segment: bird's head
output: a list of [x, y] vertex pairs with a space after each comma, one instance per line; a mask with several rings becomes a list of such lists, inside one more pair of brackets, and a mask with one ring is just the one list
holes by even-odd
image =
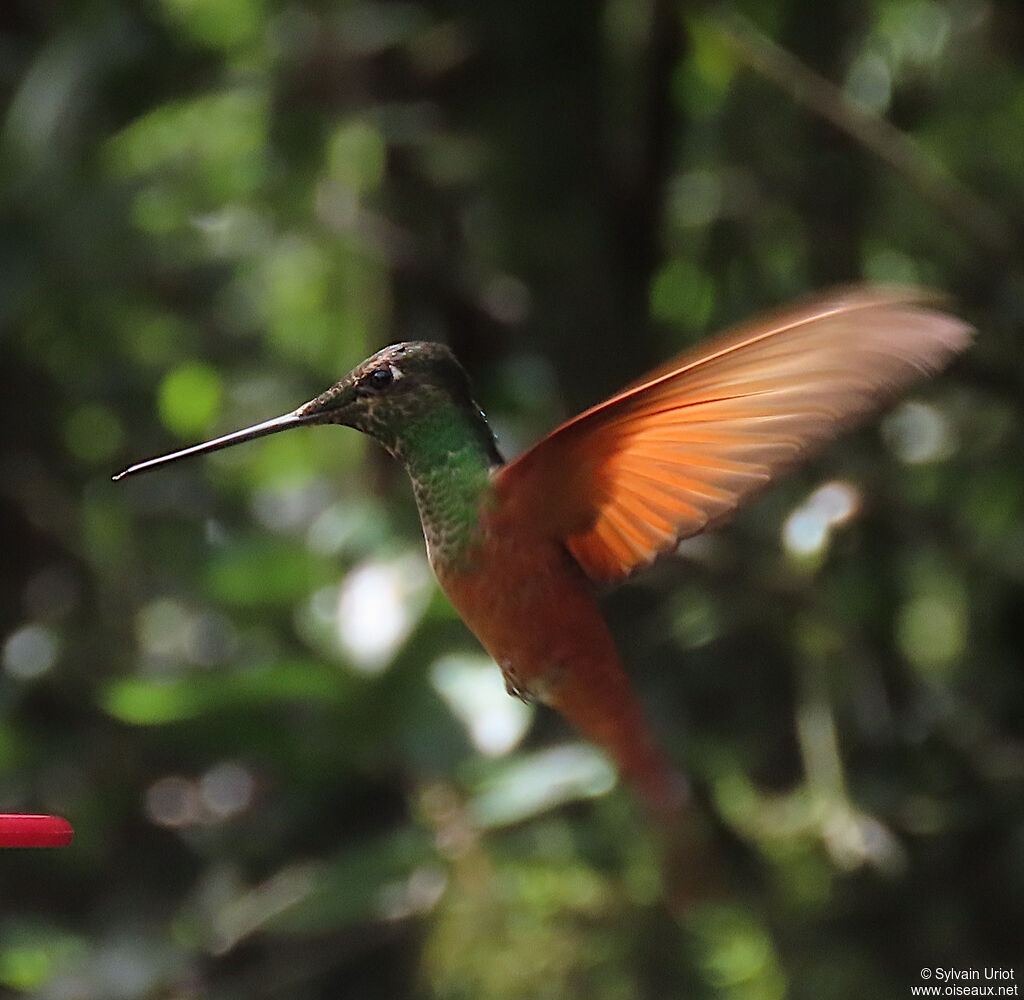
[[468, 376], [447, 346], [431, 342], [403, 342], [386, 347], [363, 362], [328, 390], [293, 412], [303, 423], [334, 423], [352, 427], [374, 438], [394, 455], [401, 457], [409, 440], [433, 426], [440, 417], [462, 412], [472, 419], [483, 419], [479, 408], [473, 400]]
[[431, 342], [405, 342], [388, 346], [368, 358], [325, 392], [287, 414], [186, 449], [131, 466], [113, 478], [117, 479], [194, 455], [207, 453], [294, 427], [319, 424], [336, 424], [352, 427], [372, 437], [398, 458], [407, 459], [409, 448], [427, 436], [447, 433], [457, 425], [471, 434], [493, 463], [501, 462], [493, 438], [478, 405], [473, 401], [468, 376], [447, 346]]

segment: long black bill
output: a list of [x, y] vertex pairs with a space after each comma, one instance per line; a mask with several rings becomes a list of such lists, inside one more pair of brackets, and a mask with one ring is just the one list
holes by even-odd
[[190, 457], [215, 451], [294, 427], [316, 422], [316, 414], [303, 414], [292, 412], [181, 450], [144, 461], [130, 466], [112, 477], [114, 481]]

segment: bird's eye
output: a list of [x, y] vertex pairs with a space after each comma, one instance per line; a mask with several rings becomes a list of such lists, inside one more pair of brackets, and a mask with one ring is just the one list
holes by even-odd
[[393, 383], [394, 379], [394, 375], [390, 368], [379, 368], [371, 372], [367, 378], [367, 383], [369, 387], [377, 391], [385, 389]]

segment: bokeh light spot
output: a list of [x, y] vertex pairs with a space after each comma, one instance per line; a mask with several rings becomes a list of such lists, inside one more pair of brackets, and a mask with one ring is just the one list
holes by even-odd
[[850, 98], [875, 112], [882, 113], [888, 108], [892, 93], [892, 76], [889, 64], [875, 51], [869, 50], [860, 54], [851, 65], [844, 89]]
[[371, 191], [378, 187], [384, 175], [386, 156], [386, 147], [380, 133], [367, 121], [353, 120], [340, 126], [328, 142], [328, 170], [332, 179], [354, 193]]
[[917, 401], [909, 401], [901, 405], [886, 418], [882, 425], [883, 435], [889, 447], [899, 460], [907, 464], [920, 464], [938, 461], [949, 456], [954, 451], [954, 442], [947, 419], [936, 407]]
[[236, 762], [228, 761], [217, 765], [205, 773], [200, 780], [199, 785], [200, 796], [203, 804], [214, 819], [221, 820], [229, 819], [245, 811], [251, 804], [255, 790], [255, 779], [249, 770]]
[[492, 756], [502, 756], [518, 745], [532, 721], [533, 713], [531, 706], [508, 696], [499, 667], [486, 656], [445, 656], [433, 664], [430, 673], [431, 683], [458, 719], [464, 724], [473, 744], [480, 752]]
[[945, 673], [961, 656], [966, 646], [967, 632], [967, 615], [963, 603], [952, 594], [926, 594], [911, 599], [901, 610], [897, 619], [896, 634], [900, 649], [914, 665], [926, 673]]
[[171, 775], [161, 778], [150, 785], [145, 794], [145, 812], [149, 819], [157, 825], [172, 828], [179, 828], [193, 825], [200, 820], [202, 810], [198, 789], [195, 783], [182, 776]]
[[542, 813], [568, 802], [597, 797], [606, 793], [616, 784], [616, 772], [606, 757], [599, 750], [584, 744], [568, 744], [524, 756], [517, 755], [505, 759], [498, 770], [491, 773], [485, 787], [481, 788], [471, 803], [471, 811], [477, 823], [485, 827], [505, 826]]
[[168, 657], [182, 654], [185, 638], [191, 623], [191, 615], [181, 603], [171, 598], [160, 598], [145, 605], [136, 615], [136, 637], [146, 653], [160, 657]]
[[824, 483], [812, 492], [804, 502], [791, 513], [784, 523], [782, 530], [783, 545], [789, 553], [798, 557], [812, 557], [822, 555], [826, 550], [832, 531], [853, 519], [861, 508], [861, 493], [855, 485], [847, 481], [835, 480]]
[[410, 555], [391, 561], [369, 560], [350, 572], [341, 586], [337, 611], [337, 633], [340, 644], [356, 669], [365, 673], [375, 673], [384, 669], [407, 637], [425, 609], [432, 586], [427, 566], [420, 557]]
[[86, 404], [72, 411], [65, 425], [64, 432], [65, 441], [69, 451], [77, 458], [90, 462], [98, 462], [106, 460], [118, 450], [122, 443], [123, 435], [121, 424], [108, 407], [98, 404]]
[[53, 629], [39, 624], [31, 624], [22, 627], [9, 635], [3, 646], [3, 665], [6, 672], [12, 677], [22, 680], [31, 680], [39, 677], [48, 672], [55, 664], [59, 651], [59, 641]]
[[264, 22], [264, 0], [162, 0], [162, 5], [169, 20], [179, 29], [196, 41], [214, 48], [231, 49], [249, 42], [258, 35]]
[[713, 281], [690, 261], [680, 258], [668, 262], [655, 274], [650, 291], [650, 305], [652, 314], [656, 319], [669, 323], [679, 324], [692, 329], [703, 327], [709, 320], [715, 305], [715, 287]]
[[189, 362], [178, 367], [169, 373], [161, 383], [158, 394], [158, 406], [162, 423], [178, 435], [188, 437], [207, 431], [220, 412], [223, 395], [223, 386], [220, 377], [212, 367], [198, 362]]

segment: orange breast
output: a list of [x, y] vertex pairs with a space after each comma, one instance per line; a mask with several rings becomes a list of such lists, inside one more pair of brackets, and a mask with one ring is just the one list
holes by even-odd
[[482, 543], [467, 570], [435, 566], [439, 581], [457, 610], [502, 670], [510, 693], [554, 707], [588, 738], [609, 753], [622, 772], [659, 814], [674, 813], [681, 803], [685, 787], [658, 750], [631, 692], [613, 641], [588, 582], [562, 545], [531, 532], [516, 519], [491, 511], [482, 515]]

